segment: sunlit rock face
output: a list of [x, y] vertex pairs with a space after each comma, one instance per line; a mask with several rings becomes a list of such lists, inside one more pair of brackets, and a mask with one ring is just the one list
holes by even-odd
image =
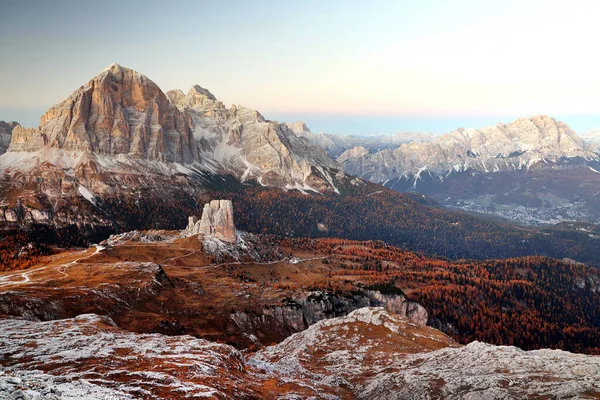
[[73, 151], [86, 151], [107, 155], [127, 154], [139, 158], [153, 160], [181, 162], [191, 162], [197, 159], [197, 150], [193, 141], [188, 117], [171, 104], [165, 95], [156, 84], [142, 74], [114, 63], [77, 90], [66, 99], [49, 110], [42, 116], [39, 130], [16, 136], [9, 151], [36, 151], [45, 145], [55, 148]]

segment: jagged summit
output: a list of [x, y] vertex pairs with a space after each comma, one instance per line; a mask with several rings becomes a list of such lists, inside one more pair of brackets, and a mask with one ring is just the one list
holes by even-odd
[[209, 99], [214, 101], [217, 100], [215, 96], [208, 90], [198, 85], [195, 85], [190, 88], [188, 95], [191, 93], [195, 93], [199, 95], [202, 95]]
[[125, 67], [117, 63], [112, 63], [103, 70], [104, 71], [113, 71], [121, 69], [130, 69]]
[[171, 90], [166, 94], [172, 104], [176, 105], [181, 110], [188, 110], [194, 108], [198, 111], [209, 108], [216, 108], [225, 111], [226, 107], [208, 90], [198, 85], [194, 85], [189, 90], [186, 95], [182, 90], [178, 89]]

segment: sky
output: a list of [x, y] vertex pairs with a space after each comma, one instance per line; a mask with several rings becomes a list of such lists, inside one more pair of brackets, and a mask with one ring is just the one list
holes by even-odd
[[165, 91], [176, 88], [186, 91], [195, 83], [205, 87], [226, 104], [239, 104], [259, 110], [266, 118], [282, 121], [304, 120], [314, 132], [373, 134], [413, 131], [447, 132], [459, 127], [480, 127], [542, 113], [561, 119], [578, 132], [600, 128], [600, 56], [598, 50], [600, 2], [596, 1], [386, 0], [357, 1], [349, 0], [278, 0], [178, 1], [0, 0], [0, 120], [16, 120], [27, 126], [37, 126], [44, 111], [59, 102], [106, 67], [115, 62], [144, 73]]

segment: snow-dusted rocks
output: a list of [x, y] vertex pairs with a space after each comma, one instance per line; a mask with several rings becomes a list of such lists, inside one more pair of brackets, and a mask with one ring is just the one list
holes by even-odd
[[[448, 348], [429, 353], [420, 353], [411, 355], [392, 363], [388, 371], [378, 373], [360, 388], [359, 399], [393, 399], [416, 398], [471, 399], [487, 400], [492, 399], [552, 398], [557, 399], [584, 398], [593, 398], [600, 395], [600, 357], [575, 354], [558, 350], [549, 350], [523, 351], [515, 347], [505, 346], [495, 346], [479, 342], [474, 342], [462, 348]], [[429, 396], [417, 397], [414, 393], [425, 393]]]
[[430, 327], [421, 327], [382, 308], [362, 308], [344, 317], [321, 321], [278, 344], [246, 356], [229, 346], [187, 336], [130, 333], [117, 328], [111, 319], [91, 314], [80, 315], [76, 318], [45, 322], [10, 319], [0, 320], [0, 357], [4, 370], [0, 370], [0, 394], [15, 395], [18, 389], [34, 399], [49, 398], [55, 394], [67, 399], [87, 396], [91, 398], [163, 398], [184, 397], [239, 398], [414, 399], [596, 398], [600, 393], [600, 357], [580, 355], [554, 350], [522, 351], [514, 347], [494, 346], [477, 342], [462, 347], [442, 333]]
[[227, 243], [237, 243], [237, 237], [233, 217], [233, 206], [231, 200], [213, 200], [209, 203], [206, 203], [203, 209], [202, 219], [198, 220], [194, 216], [190, 216], [188, 225], [184, 232], [187, 236], [200, 234], [206, 237], [211, 236]]
[[304, 331], [291, 336], [283, 342], [260, 351], [249, 361], [267, 373], [278, 373], [291, 379], [309, 378], [313, 386], [342, 386], [350, 390], [354, 399], [461, 399], [582, 398], [600, 395], [600, 357], [579, 355], [557, 350], [542, 350], [526, 352], [514, 347], [496, 346], [475, 342], [463, 347], [442, 333], [430, 327], [420, 328], [408, 320], [393, 314], [382, 308], [362, 308], [344, 317], [321, 321]]
[[[7, 372], [13, 375], [28, 377], [24, 383], [41, 381], [65, 393], [67, 398], [73, 398], [69, 392], [76, 389], [81, 390], [79, 398], [114, 398], [118, 399], [147, 398], [177, 398], [182, 397], [235, 398], [239, 395], [258, 394], [245, 382], [244, 361], [242, 355], [232, 347], [186, 336], [142, 335], [126, 332], [116, 328], [111, 319], [91, 314], [87, 314], [71, 319], [46, 322], [33, 322], [21, 320], [0, 320], [0, 358], [8, 365]], [[32, 385], [28, 390], [35, 399], [35, 392], [43, 392]], [[24, 369], [38, 372], [29, 378]], [[4, 380], [1, 374], [0, 381]]]

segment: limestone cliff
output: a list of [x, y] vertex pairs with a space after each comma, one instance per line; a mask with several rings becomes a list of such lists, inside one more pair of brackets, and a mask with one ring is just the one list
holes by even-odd
[[45, 145], [55, 148], [74, 151], [87, 151], [95, 153], [111, 155], [126, 154], [143, 159], [180, 162], [191, 162], [198, 158], [188, 118], [169, 102], [166, 96], [155, 83], [142, 74], [114, 63], [77, 90], [69, 97], [49, 110], [42, 116], [40, 129], [16, 136], [8, 150], [13, 151], [36, 151]]

